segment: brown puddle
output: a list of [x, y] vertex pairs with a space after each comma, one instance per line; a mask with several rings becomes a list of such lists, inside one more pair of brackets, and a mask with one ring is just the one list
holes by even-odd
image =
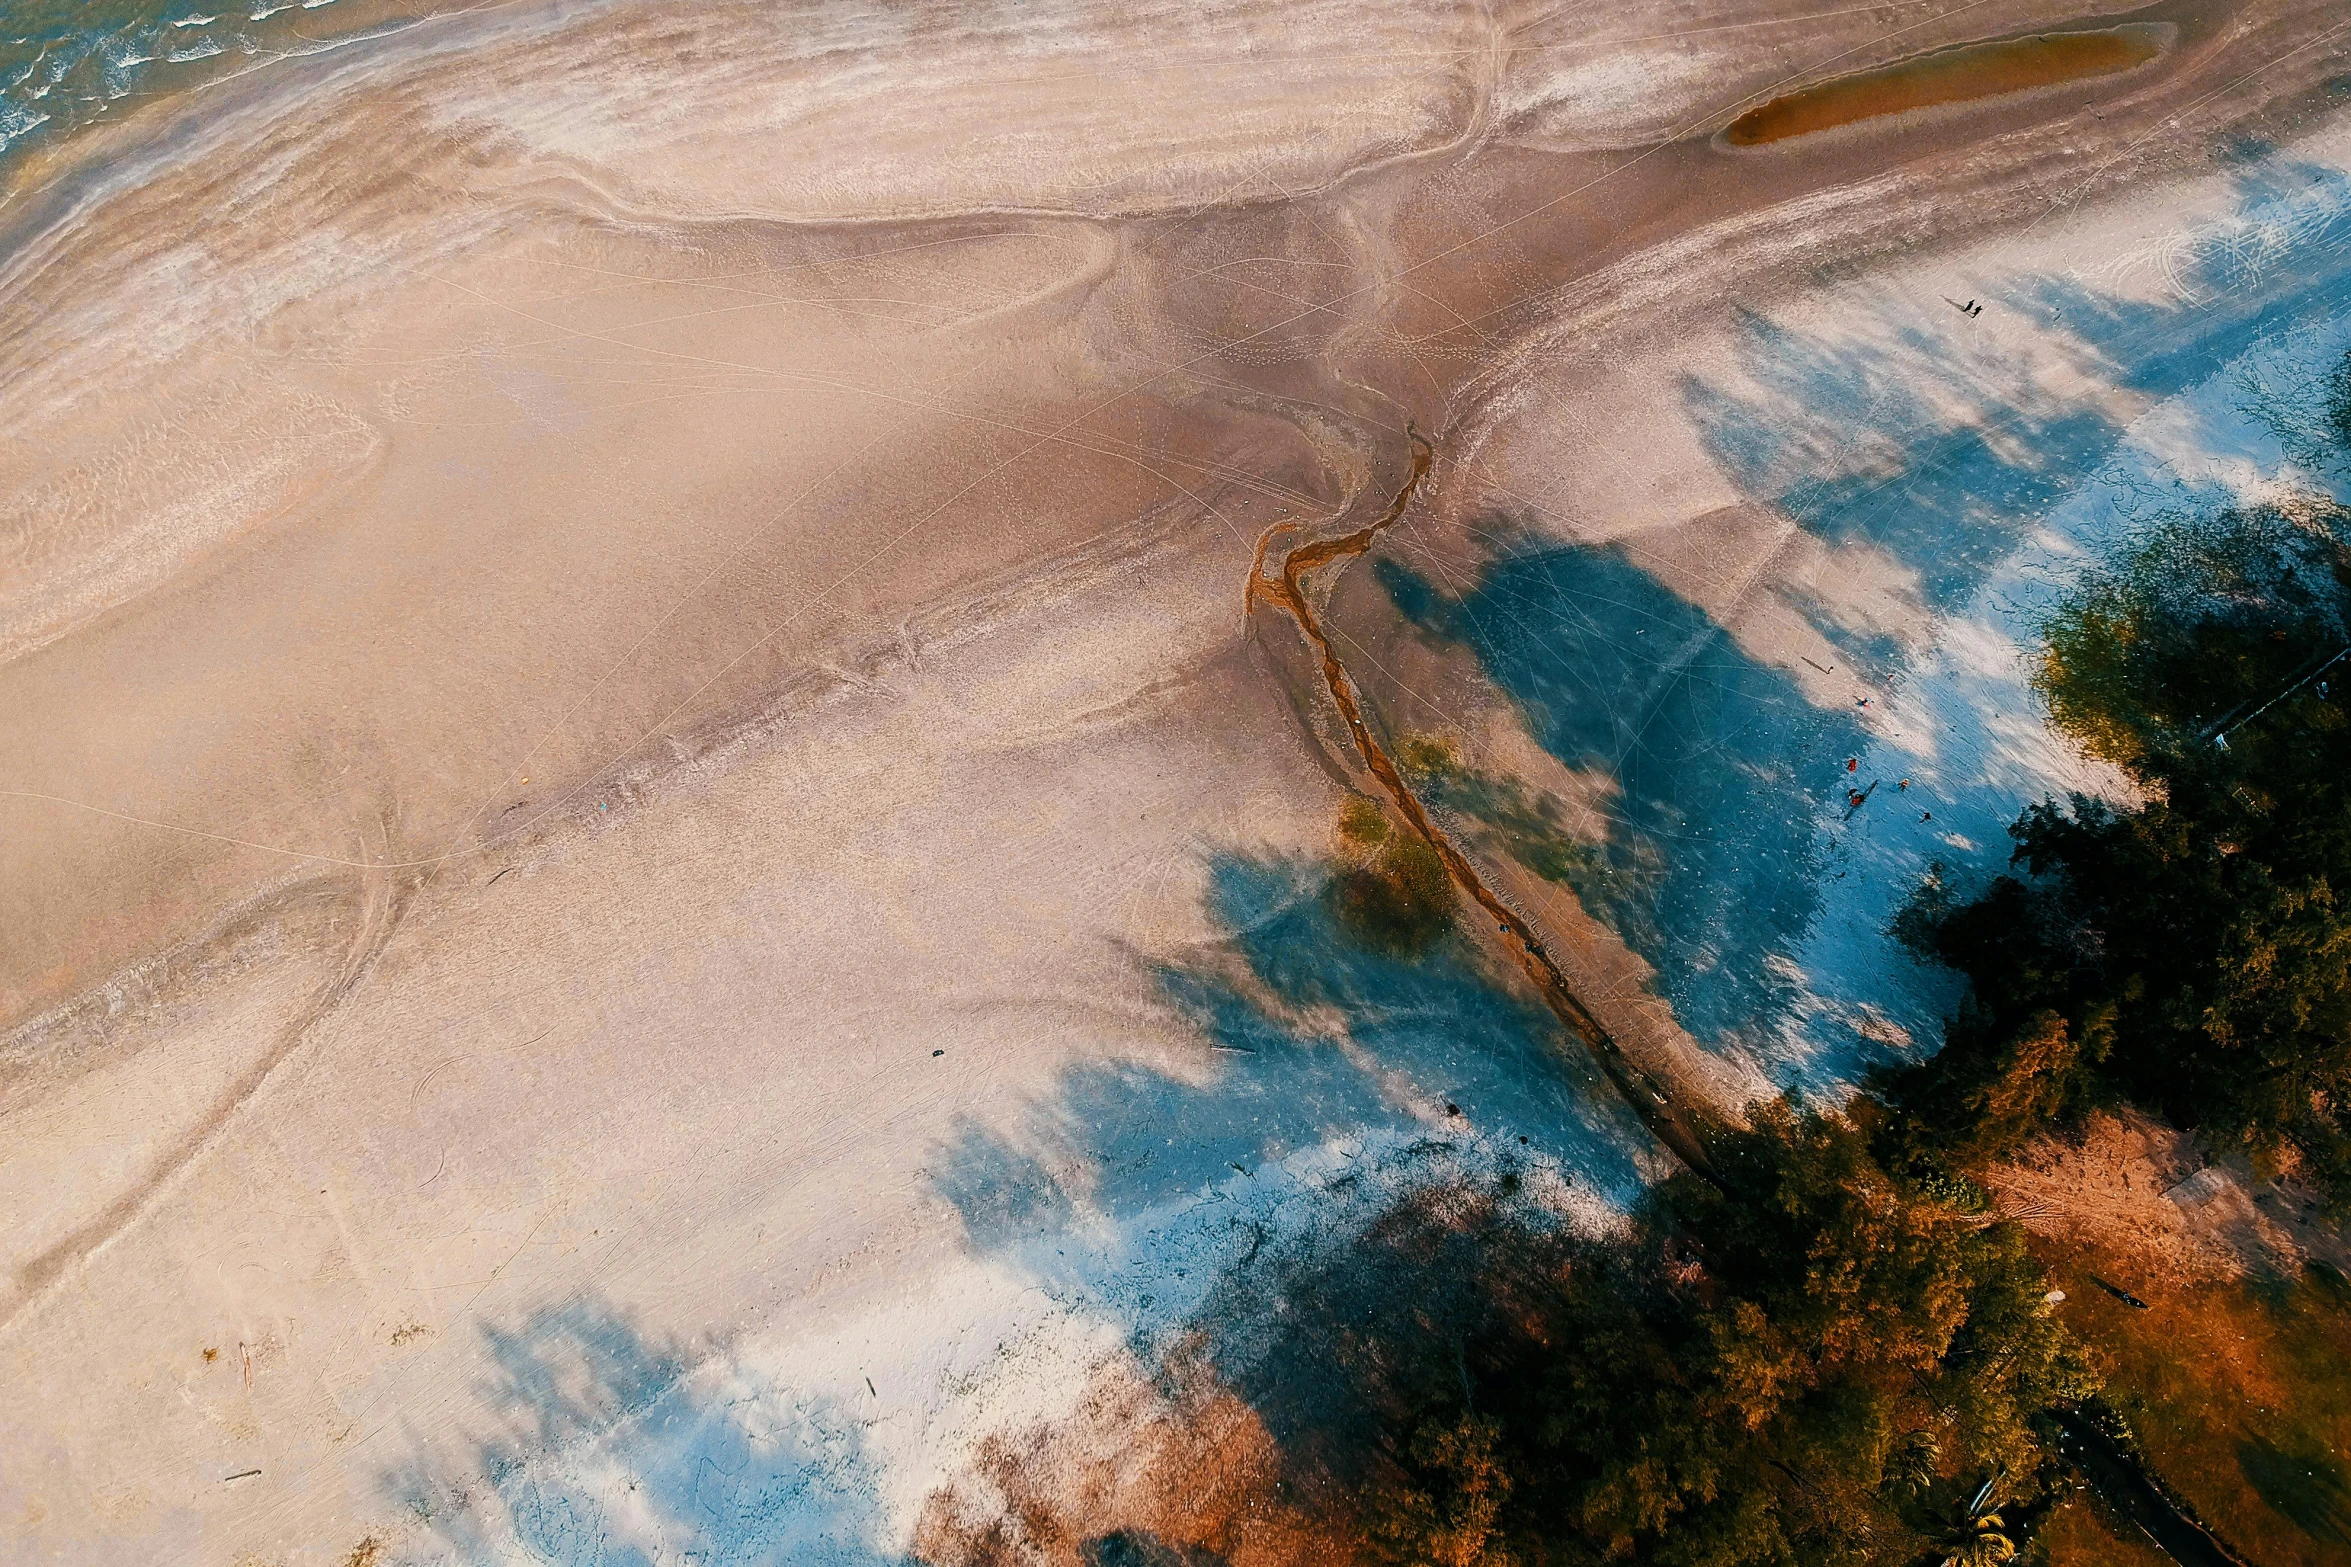
[[1694, 1171], [1713, 1180], [1700, 1129], [1648, 1074], [1628, 1060], [1609, 1033], [1581, 1002], [1529, 926], [1488, 888], [1475, 868], [1437, 826], [1364, 720], [1351, 681], [1307, 598], [1303, 574], [1333, 561], [1365, 553], [1381, 531], [1403, 517], [1430, 465], [1434, 452], [1428, 440], [1408, 428], [1412, 449], [1411, 472], [1383, 515], [1362, 529], [1289, 551], [1276, 578], [1264, 575], [1265, 554], [1274, 536], [1290, 525], [1278, 523], [1259, 538], [1250, 571], [1244, 606], [1253, 607], [1261, 595], [1286, 610], [1318, 656], [1326, 688], [1368, 770], [1411, 826], [1436, 851], [1454, 882], [1497, 927], [1497, 932], [1550, 1008], [1585, 1044], [1618, 1092], [1658, 1139]]
[[1960, 46], [1835, 79], [1777, 98], [1735, 119], [1723, 133], [1730, 146], [1753, 146], [1927, 107], [1967, 101], [2123, 72], [2153, 59], [2166, 48], [2169, 30], [2157, 25], [2129, 24], [2104, 30], [2045, 34]]

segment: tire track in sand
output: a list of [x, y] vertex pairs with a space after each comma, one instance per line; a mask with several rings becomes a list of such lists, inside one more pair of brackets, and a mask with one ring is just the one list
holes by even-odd
[[221, 1146], [242, 1109], [262, 1094], [298, 1053], [317, 1025], [333, 1013], [365, 977], [397, 928], [407, 897], [407, 888], [380, 871], [363, 873], [355, 890], [358, 922], [351, 944], [335, 970], [263, 1051], [177, 1143], [158, 1156], [135, 1184], [86, 1222], [18, 1266], [0, 1298], [0, 1334], [6, 1333], [57, 1292], [75, 1267], [86, 1263], [153, 1211], [203, 1157]]

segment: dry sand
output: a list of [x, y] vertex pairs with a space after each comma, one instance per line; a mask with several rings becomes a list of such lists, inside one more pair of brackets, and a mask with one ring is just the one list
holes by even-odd
[[2341, 1269], [2351, 1256], [2340, 1227], [2321, 1216], [2319, 1194], [2291, 1179], [2261, 1177], [2238, 1158], [2217, 1158], [2196, 1138], [2134, 1112], [2093, 1117], [2077, 1137], [2040, 1139], [1989, 1178], [1997, 1208], [2043, 1236], [2127, 1261], [2134, 1280], [2174, 1285], [2252, 1277], [2295, 1277], [2313, 1259]]
[[[1753, 304], [1803, 299], [1824, 266], [1937, 275], [1968, 245], [2097, 245], [2111, 213], [2159, 229], [2205, 202], [2224, 135], [2317, 135], [2351, 32], [2324, 4], [2068, 8], [2011, 0], [1760, 18], [1725, 6], [1404, 8], [1326, 0], [1120, 8], [515, 6], [455, 16], [163, 102], [26, 170], [0, 220], [0, 1116], [0, 1555], [76, 1562], [518, 1559], [595, 1560], [608, 1549], [861, 1562], [977, 1550], [1025, 1452], [1083, 1518], [1025, 1533], [1027, 1559], [1064, 1561], [1114, 1527], [1197, 1533], [1237, 1560], [1280, 1560], [1314, 1525], [1168, 1501], [1202, 1467], [1269, 1485], [1264, 1433], [1213, 1384], [1157, 1384], [1159, 1335], [1192, 1333], [1224, 1274], [1349, 1233], [1418, 1180], [1489, 1175], [1525, 1135], [1564, 1220], [1598, 1225], [1662, 1159], [1489, 955], [1468, 949], [1445, 1003], [1374, 1004], [1287, 983], [1251, 933], [1289, 928], [1357, 766], [1280, 620], [1245, 613], [1241, 583], [1262, 530], [1361, 522], [1402, 475], [1407, 420], [1438, 438], [1438, 468], [1395, 557], [1466, 584], [1499, 503], [1558, 540], [1634, 540], [1647, 571], [1828, 712], [1856, 700], [1807, 603], [1854, 631], [1922, 641], [1935, 615], [1897, 561], [1808, 534], [1733, 485], [1660, 402], [1723, 355]], [[2095, 14], [2176, 25], [2166, 58], [2111, 85], [1732, 154], [1709, 140], [1743, 106], [1817, 75]], [[1483, 676], [1416, 638], [1358, 568], [1331, 606], [1391, 730], [1443, 729], [1564, 801], [1611, 796], [1544, 753]], [[1730, 1096], [1774, 1079], [1768, 1048], [1700, 1049], [1643, 957], [1568, 895], [1495, 876], [1655, 1069]], [[2026, 369], [2056, 402], [2105, 384], [2038, 361]], [[1037, 1434], [1083, 1405], [1088, 1452]], [[704, 1471], [773, 1478], [712, 1503]]]

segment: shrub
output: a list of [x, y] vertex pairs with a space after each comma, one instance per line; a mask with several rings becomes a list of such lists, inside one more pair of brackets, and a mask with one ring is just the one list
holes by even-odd
[[1340, 838], [1350, 854], [1332, 880], [1330, 894], [1339, 926], [1368, 948], [1392, 956], [1411, 957], [1429, 950], [1449, 928], [1456, 899], [1450, 875], [1436, 849], [1416, 832], [1394, 826], [1371, 801], [1354, 796], [1341, 811]]

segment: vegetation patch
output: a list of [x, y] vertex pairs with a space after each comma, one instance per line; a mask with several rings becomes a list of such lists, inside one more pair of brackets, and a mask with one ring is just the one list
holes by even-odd
[[2057, 1319], [2042, 1271], [2014, 1224], [1974, 1222], [1892, 1178], [1874, 1157], [1871, 1130], [1848, 1119], [1766, 1105], [1746, 1130], [1721, 1133], [1713, 1151], [1720, 1185], [1685, 1172], [1661, 1185], [1627, 1237], [1582, 1247], [1503, 1334], [1459, 1349], [1460, 1391], [1416, 1410], [1397, 1439], [1391, 1473], [1368, 1494], [1369, 1535], [1383, 1561], [1456, 1567], [1633, 1560], [1686, 1563], [2002, 1560], [2020, 1523], [2059, 1495], [2047, 1409], [2092, 1395], [2100, 1383], [2092, 1358]]
[[1423, 803], [1441, 814], [1458, 842], [1467, 842], [1485, 854], [1510, 857], [1539, 878], [1569, 887], [1581, 908], [1638, 951], [1656, 952], [1668, 943], [1658, 923], [1658, 899], [1667, 871], [1658, 845], [1635, 834], [1597, 843], [1572, 831], [1556, 798], [1511, 776], [1481, 771], [1469, 765], [1449, 740], [1426, 735], [1406, 738], [1397, 753], [1407, 780]]
[[[1880, 1153], [1921, 1180], [1965, 1180], [2041, 1133], [2081, 1126], [2091, 1110], [2137, 1105], [2247, 1156], [2262, 1175], [2299, 1178], [2338, 1214], [2351, 1207], [2351, 740], [2351, 513], [2322, 496], [2173, 518], [2084, 578], [2049, 620], [2037, 685], [2055, 723], [2129, 775], [2141, 799], [2121, 808], [2081, 797], [2031, 806], [2014, 825], [2011, 873], [1963, 898], [1936, 868], [1895, 928], [1906, 943], [1963, 971], [1971, 986], [1938, 1057], [1884, 1078]], [[2059, 1262], [2069, 1320], [2111, 1368], [2105, 1400], [2161, 1482], [2225, 1541], [2262, 1563], [2346, 1562], [2351, 1549], [2351, 1291], [2322, 1264], [2289, 1278], [2129, 1288], [2130, 1261], [2094, 1246]], [[2145, 1553], [2126, 1528], [2077, 1501], [2055, 1510], [2041, 1547], [2052, 1561], [2127, 1561]], [[2324, 459], [2351, 459], [2351, 358], [2323, 386]]]
[[1483, 772], [1466, 765], [1451, 742], [1438, 737], [1413, 736], [1399, 746], [1399, 758], [1407, 778], [1423, 803], [1468, 821], [1481, 848], [1510, 855], [1536, 875], [1553, 882], [1569, 882], [1606, 871], [1600, 846], [1575, 837], [1567, 828], [1557, 801], [1511, 777]]
[[1371, 950], [1398, 957], [1416, 957], [1432, 949], [1450, 928], [1457, 897], [1449, 873], [1434, 847], [1412, 829], [1393, 824], [1377, 804], [1358, 795], [1343, 806], [1338, 831], [1341, 848], [1340, 864], [1328, 892], [1337, 923], [1354, 939]]
[[2090, 1109], [2134, 1102], [2247, 1153], [2266, 1174], [2296, 1173], [2343, 1203], [2351, 1192], [2351, 750], [2351, 628], [2351, 513], [2315, 500], [2291, 513], [2267, 507], [2175, 521], [2086, 581], [2051, 621], [2040, 684], [2056, 722], [2127, 771], [2146, 799], [2124, 810], [2084, 797], [2032, 806], [2011, 829], [2016, 870], [1964, 902], [1933, 876], [1896, 927], [1907, 942], [1965, 972], [1972, 988], [1938, 1058], [1889, 1080], [1916, 1151], [1963, 1162], [1997, 1157], [2045, 1127], [2075, 1122]]
[[[2054, 720], [2090, 750], [2159, 789], [2177, 777], [2219, 771], [2234, 776], [2249, 771], [2247, 759], [2227, 757], [2231, 747], [2270, 745], [2326, 716], [2326, 700], [2295, 685], [2346, 643], [2342, 570], [2345, 514], [2332, 503], [2313, 499], [2290, 513], [2269, 506], [2172, 520], [2114, 561], [2087, 575], [2044, 627], [2045, 652], [2034, 682]], [[2290, 710], [2266, 724], [2245, 724], [2265, 698], [2282, 694]]]

